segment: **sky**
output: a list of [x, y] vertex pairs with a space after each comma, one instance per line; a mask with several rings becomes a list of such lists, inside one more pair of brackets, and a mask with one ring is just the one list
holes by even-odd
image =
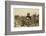
[[34, 14], [38, 15], [39, 13], [39, 9], [33, 8], [35, 9], [31, 8], [14, 8], [13, 10], [13, 14], [16, 15], [23, 16], [27, 16], [27, 13], [30, 13], [30, 17], [31, 16]]

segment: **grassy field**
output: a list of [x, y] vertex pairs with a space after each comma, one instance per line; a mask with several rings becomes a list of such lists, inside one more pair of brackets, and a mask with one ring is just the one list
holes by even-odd
[[38, 19], [34, 19], [32, 16], [31, 21], [29, 18], [28, 20], [26, 16], [20, 16], [22, 17], [18, 16], [19, 17], [15, 16], [14, 21], [14, 27], [30, 27], [39, 26], [39, 20]]

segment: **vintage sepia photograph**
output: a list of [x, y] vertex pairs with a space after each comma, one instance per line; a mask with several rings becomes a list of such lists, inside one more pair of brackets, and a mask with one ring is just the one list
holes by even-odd
[[34, 27], [39, 26], [39, 9], [33, 8], [35, 9], [31, 8], [13, 8], [13, 12], [14, 20], [14, 27]]

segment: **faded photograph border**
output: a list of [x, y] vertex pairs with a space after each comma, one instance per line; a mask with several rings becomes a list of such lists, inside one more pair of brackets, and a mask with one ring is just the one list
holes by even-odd
[[[21, 6], [21, 5], [11, 5], [11, 32], [14, 32], [14, 31], [34, 31], [34, 30], [42, 30], [42, 26], [41, 25], [42, 25], [42, 18], [41, 17], [42, 17], [42, 14], [41, 13], [42, 13], [42, 7], [40, 6], [39, 8], [38, 6], [24, 6], [23, 5]], [[40, 13], [39, 13], [39, 17], [41, 18], [39, 19], [39, 26], [36, 26], [36, 27], [14, 27], [14, 15], [13, 15], [13, 10], [14, 8], [33, 8], [34, 9], [36, 8], [36, 9], [39, 9], [39, 11]], [[29, 13], [31, 13], [30, 11]], [[35, 11], [34, 12], [35, 12]], [[35, 14], [36, 14], [36, 13]], [[24, 16], [24, 15], [23, 15]], [[27, 22], [27, 21], [26, 22]], [[19, 23], [20, 24], [20, 23]], [[26, 26], [27, 26], [27, 25]], [[24, 29], [23, 28], [24, 28]], [[38, 29], [37, 29], [38, 28]]]

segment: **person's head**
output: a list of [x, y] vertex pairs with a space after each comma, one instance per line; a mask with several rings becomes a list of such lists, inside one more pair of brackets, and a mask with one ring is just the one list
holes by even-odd
[[30, 16], [30, 13], [27, 13], [27, 16]]

